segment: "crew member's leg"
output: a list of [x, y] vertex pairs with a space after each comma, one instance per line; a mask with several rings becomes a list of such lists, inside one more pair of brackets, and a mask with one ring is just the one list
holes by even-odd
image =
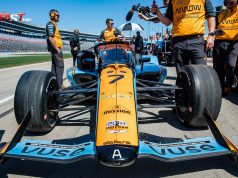
[[184, 50], [186, 46], [186, 40], [173, 39], [172, 50], [172, 61], [175, 61], [176, 68], [177, 74], [181, 71], [183, 66], [186, 65], [188, 65], [188, 62], [185, 50]]
[[60, 54], [59, 54], [55, 52], [54, 54], [53, 52], [53, 59], [55, 67], [55, 73], [59, 88], [62, 88], [63, 84], [63, 79], [64, 67], [64, 63], [62, 51], [61, 52]]
[[[233, 83], [234, 77], [234, 72], [236, 65], [238, 54], [238, 43], [234, 43], [236, 44], [232, 45], [232, 48], [228, 55], [227, 60], [225, 64], [225, 74], [226, 78], [225, 87], [230, 89], [227, 90], [230, 90]], [[231, 43], [233, 43], [232, 41]]]
[[205, 42], [203, 37], [200, 37], [196, 38], [188, 39], [187, 48], [190, 52], [191, 50], [191, 64], [196, 64], [207, 65], [207, 63], [205, 59], [206, 55], [205, 50]]
[[136, 53], [135, 56], [137, 63], [138, 64], [139, 64], [139, 60], [142, 55], [140, 53]]
[[73, 66], [76, 67], [77, 54], [78, 53], [72, 53], [73, 57]]
[[51, 57], [52, 63], [51, 67], [51, 71], [56, 77], [56, 69], [54, 56], [54, 52], [51, 52]]
[[224, 62], [224, 61], [226, 57], [224, 50], [221, 48], [220, 43], [215, 43], [214, 49], [213, 52], [213, 67], [217, 73], [220, 81], [221, 87], [224, 88], [225, 77]]

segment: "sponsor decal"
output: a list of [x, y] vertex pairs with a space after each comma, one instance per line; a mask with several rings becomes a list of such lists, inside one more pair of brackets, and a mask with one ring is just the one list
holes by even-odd
[[179, 14], [183, 12], [194, 11], [200, 11], [202, 7], [202, 5], [188, 5], [190, 6], [181, 7], [177, 9], [176, 8], [176, 13]]
[[112, 159], [118, 158], [121, 159], [122, 157], [119, 149], [115, 149], [113, 153]]
[[102, 144], [105, 145], [111, 145], [115, 144], [126, 145], [130, 145], [132, 144], [128, 141], [112, 140], [114, 141], [107, 141]]
[[114, 77], [116, 78], [109, 82], [111, 83], [108, 84], [113, 84], [124, 78], [124, 75], [110, 75], [107, 77]]
[[231, 20], [223, 20], [222, 24], [233, 24], [238, 23], [238, 19], [235, 19]]
[[106, 73], [110, 74], [114, 72], [113, 71], [109, 71]]
[[184, 142], [178, 143], [164, 144], [160, 144], [148, 142], [145, 142], [145, 144], [146, 144], [157, 147], [164, 148], [176, 147], [181, 146], [188, 146], [202, 144], [208, 144], [212, 142], [209, 141], [200, 141], [196, 142]]
[[67, 150], [81, 148], [87, 146], [91, 145], [89, 144], [91, 143], [76, 145], [63, 145], [51, 144], [47, 144], [31, 143], [26, 143], [25, 146], [38, 147], [46, 148], [50, 148], [65, 149], [69, 149]]
[[121, 105], [114, 105], [110, 107], [103, 112], [103, 115], [114, 114], [115, 113], [119, 113], [131, 115], [131, 111], [129, 110], [125, 107]]
[[111, 121], [107, 123], [106, 127], [106, 131], [109, 133], [114, 133], [112, 134], [119, 133], [124, 133], [128, 131], [128, 124], [126, 122], [122, 121]]
[[66, 145], [47, 144], [30, 143], [26, 143], [24, 147], [21, 151], [21, 154], [37, 155], [40, 156], [57, 157], [59, 158], [62, 157], [76, 157], [82, 154], [85, 150], [85, 146], [91, 145], [89, 144], [83, 144], [75, 146], [73, 144], [72, 146]]
[[25, 13], [12, 14], [8, 13], [0, 13], [0, 21], [23, 21], [28, 22], [26, 21], [31, 21], [31, 19], [29, 18], [23, 18], [24, 15], [25, 17]]
[[210, 152], [217, 151], [216, 147], [212, 145], [210, 141], [203, 141], [199, 142], [181, 143], [167, 144], [163, 144], [163, 145], [152, 143], [145, 143], [148, 144], [149, 148], [158, 154], [162, 156], [173, 155], [179, 155], [181, 156], [187, 154], [194, 154], [202, 152]]
[[131, 99], [132, 97], [133, 96], [122, 94], [112, 94], [110, 95], [101, 97], [103, 98], [101, 99], [105, 99], [118, 98], [122, 98]]

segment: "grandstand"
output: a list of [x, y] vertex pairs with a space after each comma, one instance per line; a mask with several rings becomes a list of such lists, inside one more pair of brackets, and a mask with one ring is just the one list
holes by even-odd
[[[3, 53], [34, 52], [47, 52], [46, 36], [45, 29], [44, 27], [40, 27], [24, 23], [25, 22], [9, 21], [0, 21], [0, 52]], [[95, 41], [98, 37], [97, 35], [87, 34], [81, 33], [79, 36], [81, 44], [82, 49], [87, 49], [93, 46]], [[73, 33], [73, 32], [70, 31], [60, 30], [60, 32], [63, 42], [64, 45], [63, 50], [66, 51], [70, 51], [69, 40]]]

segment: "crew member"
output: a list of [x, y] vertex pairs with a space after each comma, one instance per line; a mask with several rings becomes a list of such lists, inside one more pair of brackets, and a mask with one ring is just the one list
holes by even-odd
[[214, 68], [217, 72], [219, 77], [222, 88], [223, 94], [223, 96], [228, 96], [226, 95], [230, 92], [234, 77], [234, 70], [236, 65], [238, 54], [238, 13], [237, 0], [226, 0], [225, 4], [227, 8], [219, 13], [217, 20], [218, 20], [217, 27], [219, 29], [223, 31], [224, 35], [220, 36], [216, 36], [213, 62]]
[[71, 36], [70, 41], [71, 53], [73, 57], [73, 65], [75, 68], [76, 63], [77, 55], [80, 51], [80, 47], [79, 34], [79, 32], [80, 34], [79, 29], [75, 29], [74, 32], [75, 33]]
[[163, 40], [162, 40], [160, 35], [157, 35], [157, 37], [155, 47], [157, 49], [155, 49], [158, 53], [161, 52], [162, 52], [162, 50]]
[[135, 43], [135, 50], [136, 58], [138, 61], [141, 56], [143, 52], [144, 46], [142, 45], [144, 45], [143, 41], [143, 37], [141, 36], [139, 31], [136, 32]]
[[113, 27], [114, 24], [113, 19], [107, 19], [106, 22], [107, 28], [101, 32], [100, 39], [102, 39], [106, 42], [115, 41], [113, 40], [118, 39], [119, 36], [123, 36], [119, 30], [117, 28]]
[[58, 27], [57, 27], [56, 23], [59, 22], [59, 13], [57, 10], [53, 9], [52, 9], [49, 14], [51, 19], [46, 25], [46, 37], [47, 41], [48, 51], [51, 52], [52, 58], [52, 63], [51, 72], [56, 76], [59, 88], [62, 88], [63, 86], [63, 81], [64, 63], [62, 49], [63, 46], [61, 38]]
[[[208, 26], [209, 30], [208, 41], [206, 47], [208, 49], [213, 48], [214, 44], [215, 18], [216, 14], [214, 10], [213, 6], [210, 0], [170, 0], [168, 6], [165, 16], [161, 13], [157, 5], [153, 3], [151, 11], [152, 13], [157, 15], [159, 21], [168, 26], [173, 22], [172, 36], [173, 34], [172, 43], [172, 57], [176, 62], [176, 68], [178, 74], [183, 65], [194, 64], [202, 64], [206, 65], [206, 61], [204, 59], [206, 55], [205, 50], [205, 42], [203, 36], [205, 32], [205, 23], [206, 17], [208, 20]], [[139, 12], [139, 17], [149, 21], [147, 17], [140, 13]], [[165, 0], [166, 4], [169, 1]]]

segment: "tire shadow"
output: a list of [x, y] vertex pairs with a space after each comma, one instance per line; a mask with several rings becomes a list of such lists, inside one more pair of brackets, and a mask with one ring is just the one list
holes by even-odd
[[238, 93], [232, 92], [225, 98], [225, 99], [236, 105], [238, 105]]
[[0, 130], [0, 143], [1, 141], [3, 136], [5, 132], [5, 130]]
[[[3, 135], [4, 135], [5, 131], [6, 130], [0, 130], [0, 151], [1, 149], [6, 143], [5, 142], [1, 143]], [[0, 175], [0, 177], [1, 177], [1, 176]]]
[[138, 117], [138, 123], [141, 124], [145, 124], [162, 123], [167, 122], [168, 124], [177, 129], [184, 131], [195, 131], [204, 130], [208, 130], [208, 127], [201, 127], [195, 128], [187, 127], [180, 121], [179, 120], [175, 112], [171, 110], [160, 110], [157, 115], [153, 112], [146, 110], [140, 110], [140, 112], [144, 113], [150, 116], [151, 117]]

